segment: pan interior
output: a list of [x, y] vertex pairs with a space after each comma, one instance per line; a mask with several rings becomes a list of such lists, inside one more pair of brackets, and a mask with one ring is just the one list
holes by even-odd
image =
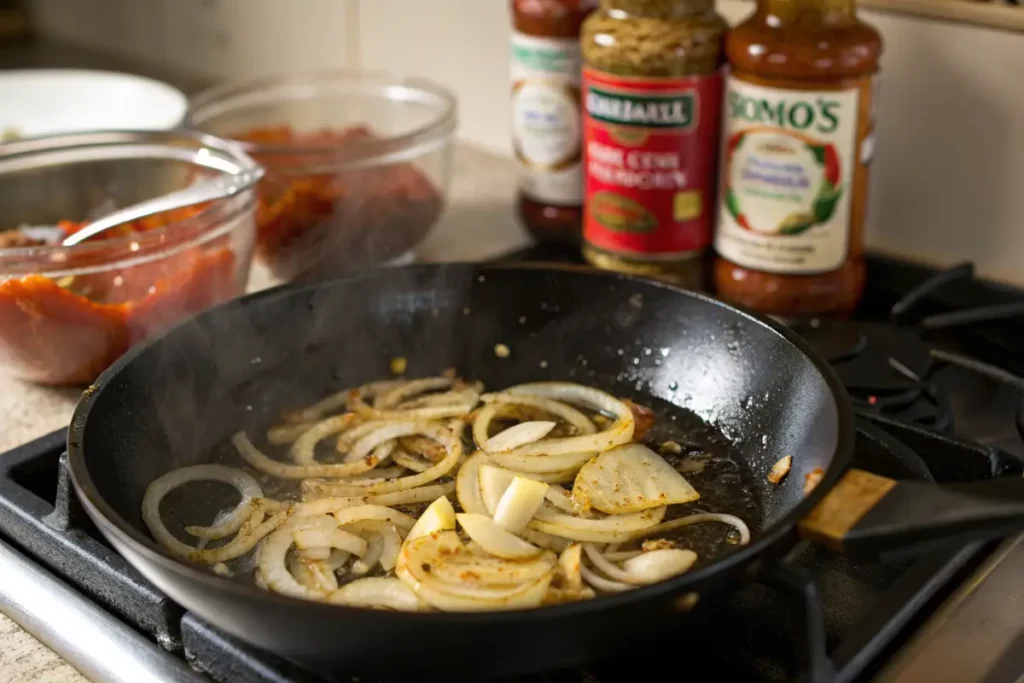
[[[816, 468], [828, 469], [836, 451], [839, 428], [837, 403], [824, 377], [809, 358], [771, 328], [708, 299], [642, 281], [565, 270], [439, 266], [389, 270], [303, 289], [284, 289], [232, 303], [178, 327], [105, 376], [89, 410], [81, 439], [86, 466], [101, 497], [142, 537], [148, 537], [139, 512], [146, 485], [168, 470], [224, 457], [224, 443], [241, 428], [258, 438], [283, 410], [310, 404], [335, 390], [390, 376], [391, 359], [405, 357], [410, 377], [433, 375], [449, 367], [494, 389], [542, 379], [576, 381], [651, 405], [660, 414], [657, 436], [679, 438], [679, 430], [665, 430], [672, 417], [687, 425], [695, 444], [720, 450], [726, 465], [691, 480], [704, 493], [736, 476], [742, 483], [734, 510], [728, 493], [706, 496], [717, 510], [741, 515], [755, 532], [781, 519], [802, 499], [804, 477]], [[190, 524], [232, 501], [228, 487], [209, 484], [209, 510], [187, 510]], [[793, 455], [792, 471], [780, 487], [765, 479], [773, 464], [784, 455]], [[169, 495], [163, 508], [185, 510]], [[494, 352], [501, 343], [512, 352], [503, 359]]]

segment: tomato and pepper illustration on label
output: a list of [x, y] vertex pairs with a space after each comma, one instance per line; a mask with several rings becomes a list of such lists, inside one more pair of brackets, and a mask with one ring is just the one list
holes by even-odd
[[730, 135], [725, 144], [724, 205], [736, 223], [745, 230], [768, 235], [797, 235], [828, 222], [834, 214], [844, 192], [842, 160], [836, 146], [795, 132], [766, 127], [741, 130]]

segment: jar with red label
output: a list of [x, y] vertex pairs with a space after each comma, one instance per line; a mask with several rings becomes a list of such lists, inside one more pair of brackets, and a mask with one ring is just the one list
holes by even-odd
[[602, 0], [601, 5], [584, 23], [581, 31], [584, 159], [584, 257], [597, 267], [655, 277], [698, 289], [705, 285], [715, 208], [716, 167], [721, 105], [724, 20], [715, 12], [713, 0]]

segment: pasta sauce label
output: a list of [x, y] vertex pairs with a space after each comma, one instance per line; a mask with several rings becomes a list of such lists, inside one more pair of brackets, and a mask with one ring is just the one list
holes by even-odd
[[512, 38], [512, 136], [515, 153], [521, 167], [520, 190], [534, 200], [556, 205], [579, 206], [582, 201], [582, 173], [581, 169], [579, 92], [580, 48], [578, 39], [543, 38], [514, 32]]
[[586, 67], [583, 72], [585, 177], [584, 239], [592, 246], [612, 252], [662, 255], [699, 251], [710, 245], [714, 203], [716, 148], [718, 141], [722, 84], [720, 73], [680, 78], [617, 77]]
[[785, 274], [812, 274], [836, 270], [843, 265], [848, 254], [853, 211], [854, 175], [858, 166], [870, 160], [870, 140], [858, 151], [858, 128], [863, 86], [835, 90], [792, 90], [751, 84], [731, 76], [727, 79], [722, 151], [722, 182], [715, 248], [722, 257], [747, 268]]

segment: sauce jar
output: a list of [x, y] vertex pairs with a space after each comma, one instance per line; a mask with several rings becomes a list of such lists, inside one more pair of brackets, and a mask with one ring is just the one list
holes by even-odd
[[715, 287], [720, 297], [759, 311], [790, 318], [851, 314], [864, 289], [863, 237], [869, 166], [873, 153], [874, 105], [881, 40], [877, 30], [857, 20], [855, 0], [759, 0], [755, 13], [727, 36], [726, 49], [730, 67], [726, 85], [719, 216], [714, 246], [718, 255], [714, 268]]
[[579, 241], [582, 207], [582, 154], [580, 140], [580, 57], [579, 34], [581, 24], [596, 4], [594, 0], [512, 0], [512, 139], [515, 156], [521, 167], [518, 201], [519, 218], [535, 239], [541, 242], [577, 245]]
[[693, 288], [703, 287], [715, 208], [716, 165], [721, 103], [724, 20], [715, 12], [713, 0], [602, 0], [600, 8], [585, 21], [582, 29], [585, 169], [584, 225], [584, 257], [596, 267], [657, 277]]

